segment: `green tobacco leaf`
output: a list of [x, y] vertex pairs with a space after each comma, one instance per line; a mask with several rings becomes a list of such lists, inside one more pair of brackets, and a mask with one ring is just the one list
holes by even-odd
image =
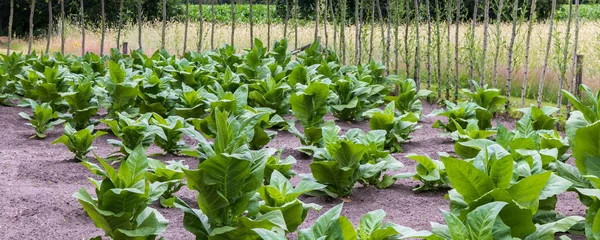
[[592, 175], [600, 178], [600, 122], [596, 122], [596, 123], [580, 129], [576, 131], [575, 136], [573, 140], [573, 155], [575, 158], [575, 163], [582, 175]]
[[459, 193], [464, 197], [465, 201], [470, 202], [474, 201], [489, 192], [495, 188], [494, 184], [490, 178], [482, 171], [474, 167], [471, 163], [456, 159], [449, 158], [442, 159], [452, 185], [456, 190]]
[[298, 240], [309, 240], [320, 239], [324, 237], [323, 239], [331, 240], [338, 239], [343, 239], [343, 233], [342, 228], [339, 223], [340, 215], [343, 205], [344, 204], [339, 204], [326, 212], [318, 218], [312, 226], [307, 229], [303, 229], [299, 231], [298, 236]]
[[493, 202], [480, 206], [471, 212], [467, 214], [466, 226], [469, 230], [471, 238], [476, 239], [493, 239], [492, 235], [495, 222], [498, 215], [506, 203], [502, 202]]

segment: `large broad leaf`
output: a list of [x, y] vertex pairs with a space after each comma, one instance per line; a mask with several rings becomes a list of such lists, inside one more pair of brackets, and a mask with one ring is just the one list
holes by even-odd
[[580, 111], [575, 111], [571, 112], [569, 117], [566, 123], [566, 125], [565, 129], [566, 135], [569, 139], [569, 141], [572, 141], [575, 137], [576, 131], [581, 128], [585, 127], [589, 124], [586, 120], [583, 115]]
[[506, 203], [502, 202], [493, 202], [481, 206], [477, 208], [471, 212], [467, 214], [466, 226], [469, 230], [471, 238], [476, 239], [493, 239], [492, 236], [495, 221], [498, 215]]
[[307, 229], [303, 229], [299, 231], [298, 235], [298, 239], [301, 240], [328, 239], [326, 240], [344, 239], [342, 229], [338, 221], [340, 218], [340, 214], [344, 204], [339, 204], [328, 211], [319, 217], [313, 225]]
[[558, 232], [564, 232], [568, 231], [572, 227], [579, 222], [584, 220], [584, 218], [579, 216], [570, 216], [561, 219], [557, 221], [548, 223], [541, 225], [536, 226], [536, 232], [526, 237], [525, 240], [548, 239], [555, 239], [554, 234]]
[[253, 239], [253, 236], [259, 235], [252, 229], [257, 229], [257, 228], [270, 230], [273, 229], [277, 229], [286, 230], [285, 221], [281, 212], [279, 211], [272, 211], [260, 216], [255, 219], [251, 219], [247, 217], [239, 217], [237, 223], [237, 227], [233, 227], [227, 226], [213, 229], [210, 238], [213, 239]]
[[530, 209], [533, 213], [537, 212], [538, 207], [539, 203], [540, 194], [546, 185], [552, 173], [548, 170], [547, 172], [530, 176], [521, 180], [517, 183], [509, 187], [508, 191], [513, 199], [513, 201], [519, 205], [522, 208]]
[[295, 93], [290, 96], [290, 102], [294, 116], [296, 117], [303, 127], [313, 127], [317, 126], [323, 122], [323, 116], [327, 113], [326, 104], [329, 93], [327, 84], [317, 82], [312, 83], [302, 92]]
[[[459, 218], [451, 213], [443, 211], [443, 215], [446, 222], [448, 226], [447, 229], [450, 231], [446, 232], [451, 236], [451, 239], [469, 239], [469, 231], [468, 229], [462, 222]], [[436, 232], [434, 228], [434, 233]]]
[[592, 240], [596, 240], [600, 239], [600, 200], [596, 199], [589, 207], [586, 214], [585, 224], [585, 228], [586, 238]]
[[178, 198], [175, 198], [174, 205], [178, 208], [184, 212], [184, 216], [183, 223], [185, 229], [195, 235], [197, 239], [208, 239], [210, 232], [210, 225], [206, 216], [201, 211], [197, 209], [193, 209], [187, 205], [184, 201]]
[[600, 178], [600, 121], [593, 124], [583, 128], [578, 129], [573, 140], [573, 155], [575, 158], [575, 162], [577, 167], [582, 175], [592, 175]]
[[461, 194], [467, 203], [474, 201], [478, 199], [495, 188], [494, 182], [482, 171], [474, 167], [471, 163], [456, 159], [450, 158], [443, 158], [442, 161], [446, 169], [450, 182], [457, 192]]

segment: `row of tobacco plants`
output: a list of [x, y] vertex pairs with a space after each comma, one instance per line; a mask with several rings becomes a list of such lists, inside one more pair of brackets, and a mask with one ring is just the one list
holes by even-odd
[[[385, 175], [386, 171], [402, 168], [402, 164], [389, 153], [402, 151], [402, 144], [409, 139], [421, 116], [421, 99], [432, 92], [425, 90], [417, 91], [415, 81], [385, 75], [386, 69], [376, 62], [355, 66], [343, 66], [335, 53], [315, 44], [294, 56], [287, 50], [287, 40], [277, 41], [269, 51], [257, 39], [254, 46], [238, 55], [233, 45], [203, 53], [188, 52], [181, 59], [159, 50], [149, 57], [138, 50], [124, 56], [114, 49], [110, 55], [100, 57], [90, 53], [82, 57], [59, 55], [14, 54], [2, 57], [0, 72], [0, 102], [4, 105], [17, 105], [31, 108], [31, 113], [20, 113], [35, 134], [31, 137], [44, 138], [54, 126], [63, 125], [63, 134], [52, 143], [65, 145], [83, 165], [100, 179], [90, 179], [96, 189], [94, 197], [83, 188], [74, 194], [97, 227], [103, 229], [108, 237], [116, 239], [155, 239], [167, 228], [168, 220], [149, 205], [156, 201], [163, 207], [177, 207], [183, 211], [185, 228], [200, 239], [230, 239], [242, 237], [249, 239], [280, 239], [292, 231], [303, 239], [351, 237], [386, 236], [426, 236], [429, 232], [419, 232], [389, 223], [383, 224], [384, 212], [380, 210], [365, 214], [363, 223], [355, 228], [341, 215], [341, 205], [329, 211], [310, 228], [298, 230], [310, 210], [320, 210], [321, 206], [302, 202], [298, 198], [301, 194], [322, 195], [337, 198], [349, 196], [356, 182], [381, 188], [391, 186], [399, 176]], [[291, 169], [296, 160], [292, 157], [282, 158], [281, 151], [265, 147], [279, 131], [288, 131], [296, 135], [302, 144], [297, 150], [314, 156], [310, 176], [305, 176], [295, 187], [288, 180], [297, 174]], [[145, 150], [153, 144], [168, 154], [183, 154], [200, 159], [198, 167], [189, 167], [181, 161], [162, 162], [148, 157]], [[96, 161], [88, 161], [95, 139], [105, 134], [102, 125], [113, 133], [107, 141], [117, 149], [108, 156], [95, 156]], [[342, 122], [369, 119], [371, 131], [352, 129], [341, 135], [334, 121], [324, 122], [324, 116], [329, 113]], [[175, 195], [184, 186], [198, 193], [196, 204], [186, 203]], [[184, 136], [194, 141], [191, 145], [182, 140]], [[388, 96], [396, 88], [399, 96]], [[285, 120], [291, 112], [294, 120]]]
[[[442, 239], [553, 239], [556, 232], [584, 232], [589, 239], [600, 239], [599, 221], [595, 217], [600, 208], [600, 172], [596, 167], [599, 158], [600, 98], [585, 87], [581, 87], [590, 99], [580, 100], [565, 91], [566, 95], [578, 110], [571, 113], [564, 138], [554, 129], [556, 108], [522, 108], [523, 116], [512, 131], [492, 123], [493, 115], [503, 107], [506, 100], [498, 90], [483, 86], [463, 91], [463, 101], [445, 103], [445, 107], [430, 114], [448, 118], [433, 124], [455, 140], [454, 154], [440, 154], [440, 160], [415, 154], [405, 156], [418, 162], [416, 173], [391, 175], [385, 174], [404, 166], [389, 153], [402, 151], [402, 145], [418, 127], [422, 108], [420, 99], [431, 94], [429, 90], [418, 90], [414, 81], [386, 75], [383, 65], [373, 62], [356, 66], [343, 66], [335, 53], [314, 44], [294, 57], [287, 51], [287, 40], [278, 41], [269, 51], [257, 39], [254, 46], [238, 55], [232, 45], [204, 53], [188, 52], [181, 59], [160, 50], [148, 57], [138, 50], [127, 56], [114, 51], [109, 56], [13, 55], [3, 57], [0, 73], [0, 99], [2, 103], [31, 107], [31, 114], [21, 113], [35, 131], [34, 137], [43, 138], [55, 125], [64, 124], [64, 134], [53, 142], [65, 145], [82, 164], [102, 180], [91, 180], [96, 189], [95, 197], [83, 189], [74, 194], [97, 227], [113, 239], [156, 239], [166, 228], [169, 221], [149, 205], [157, 200], [162, 207], [176, 207], [184, 212], [184, 227], [199, 239], [284, 239], [288, 233], [295, 232], [300, 239], [386, 239], [409, 238]], [[414, 178], [424, 183], [415, 190], [424, 191], [449, 188], [450, 212], [442, 212], [447, 225], [432, 223], [431, 231], [418, 231], [384, 221], [385, 213], [380, 210], [367, 213], [355, 228], [341, 213], [342, 204], [325, 212], [311, 227], [298, 230], [310, 210], [320, 210], [321, 206], [302, 202], [298, 197], [304, 194], [339, 198], [349, 196], [357, 183], [385, 189], [400, 178]], [[265, 147], [279, 131], [290, 131], [303, 143], [297, 150], [313, 156], [310, 173], [295, 186], [290, 183], [294, 157], [281, 158], [281, 151]], [[578, 192], [583, 204], [589, 207], [587, 217], [563, 216], [555, 210], [558, 195], [568, 191]], [[113, 137], [107, 141], [118, 150], [104, 158], [95, 155], [98, 164], [87, 160], [95, 138], [107, 133], [95, 129], [98, 123], [109, 127]], [[165, 163], [147, 157], [146, 150], [152, 143], [168, 154], [184, 154], [201, 160], [195, 169], [175, 160]], [[328, 112], [341, 121], [369, 120], [370, 132], [350, 128], [344, 135], [334, 121], [323, 121]], [[175, 192], [186, 186], [197, 193], [197, 209], [177, 197]], [[565, 163], [570, 157], [570, 148], [577, 167]], [[182, 141], [183, 136], [194, 139], [193, 146]], [[110, 161], [121, 161], [116, 170]], [[286, 120], [290, 112], [295, 120]]]

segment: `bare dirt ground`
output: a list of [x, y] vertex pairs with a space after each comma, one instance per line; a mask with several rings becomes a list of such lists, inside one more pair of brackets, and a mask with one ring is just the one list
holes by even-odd
[[[62, 128], [55, 128], [45, 140], [28, 139], [34, 132], [17, 113], [25, 110], [20, 108], [0, 107], [0, 191], [3, 195], [0, 199], [0, 239], [88, 239], [104, 233], [97, 229], [76, 200], [70, 195], [84, 186], [89, 192], [93, 192], [93, 188], [87, 177], [94, 177], [85, 167], [71, 160], [72, 154], [62, 145], [49, 144], [62, 134]], [[419, 193], [411, 190], [419, 183], [411, 180], [400, 180], [388, 189], [356, 186], [350, 198], [350, 202], [344, 204], [343, 213], [356, 225], [362, 215], [372, 210], [381, 209], [385, 210], [388, 221], [420, 230], [430, 230], [430, 222], [444, 222], [440, 210], [448, 210], [450, 202], [444, 199], [445, 191]], [[402, 172], [414, 172], [416, 164], [403, 156], [409, 153], [427, 154], [434, 158], [438, 157], [438, 152], [453, 152], [453, 145], [450, 138], [441, 136], [440, 130], [430, 128], [436, 118], [424, 118], [421, 123], [422, 128], [413, 133], [414, 138], [404, 146], [404, 152], [393, 155], [405, 165]], [[310, 157], [304, 156], [294, 149], [301, 145], [296, 137], [286, 132], [279, 132], [276, 138], [270, 143], [269, 147], [284, 148], [284, 156], [293, 155], [298, 161], [294, 168], [299, 174], [310, 173]], [[170, 222], [164, 236], [168, 239], [194, 239], [183, 227], [183, 213], [177, 209], [164, 209], [155, 204], [153, 207], [158, 209]], [[576, 215], [585, 216], [585, 208], [574, 194], [567, 193], [559, 196], [558, 211], [565, 215]], [[309, 226], [324, 211], [340, 203], [342, 200], [330, 200], [319, 197], [302, 197], [302, 201], [317, 203], [324, 207], [321, 213], [311, 212], [302, 228]], [[115, 136], [108, 134], [95, 141], [97, 155], [106, 156], [114, 150], [105, 141]], [[351, 128], [360, 128], [368, 131], [368, 121], [356, 123], [337, 122], [345, 132]], [[195, 168], [199, 162], [195, 159], [172, 156], [153, 156], [153, 158], [164, 160], [183, 159], [190, 167]], [[184, 187], [177, 195], [190, 204], [195, 205], [195, 193]], [[514, 120], [498, 120], [496, 120], [508, 128], [514, 128]], [[424, 103], [424, 115], [429, 114], [436, 106]], [[151, 147], [148, 154], [160, 153], [159, 149]], [[295, 177], [292, 182], [296, 183], [299, 179]], [[327, 120], [334, 119], [328, 115]]]

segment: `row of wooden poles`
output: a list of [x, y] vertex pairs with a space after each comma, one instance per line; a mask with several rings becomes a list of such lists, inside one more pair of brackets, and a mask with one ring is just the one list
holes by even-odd
[[[413, 76], [419, 88], [421, 83], [420, 40], [416, 44], [415, 49], [408, 49], [408, 30], [414, 19], [416, 39], [420, 39], [419, 25], [421, 17], [419, 11], [420, 0], [404, 0], [403, 7], [413, 4], [414, 14], [412, 21], [407, 14], [403, 20], [398, 15], [400, 0], [387, 0], [387, 21], [381, 25], [382, 47], [382, 61], [389, 70], [393, 45], [395, 45], [395, 72], [399, 73], [399, 42], [398, 29], [401, 21], [405, 20], [404, 55], [414, 54], [414, 65], [411, 67], [411, 61], [405, 61], [405, 70], [408, 76]], [[342, 63], [347, 64], [347, 45], [345, 33], [346, 20], [338, 16], [346, 16], [346, 5], [348, 0], [315, 0], [315, 22], [314, 41], [319, 41], [320, 16], [323, 15], [323, 23], [325, 44], [328, 48], [328, 13], [333, 21], [333, 50], [339, 53]], [[427, 46], [433, 46], [432, 31], [436, 31], [436, 59], [432, 59], [431, 52], [426, 50], [427, 88], [431, 88], [433, 74], [437, 74], [438, 96], [444, 96], [450, 100], [450, 87], [441, 88], [449, 85], [451, 70], [445, 72], [447, 76], [442, 75], [442, 67], [440, 23], [443, 19], [440, 15], [441, 10], [438, 1], [435, 1], [436, 14], [434, 28], [431, 24], [430, 0], [425, 0], [427, 27]], [[564, 73], [559, 76], [559, 88], [557, 104], [560, 110], [562, 96], [560, 91], [565, 80], [569, 81], [569, 92], [577, 93], [576, 86], [581, 83], [581, 69], [582, 55], [577, 55], [579, 28], [579, 0], [575, 0], [574, 14], [570, 9], [565, 40], [569, 44], [571, 20], [574, 19], [575, 31], [571, 72], [569, 78]], [[461, 13], [461, 0], [451, 3], [455, 8], [454, 20], [448, 15], [445, 21], [448, 29], [447, 42], [449, 48], [451, 24], [455, 24], [454, 41], [454, 99], [459, 99], [459, 29]], [[510, 99], [511, 82], [513, 75], [513, 55], [516, 33], [519, 4], [518, 0], [513, 2], [512, 17], [512, 31], [508, 49], [506, 96]], [[548, 69], [548, 60], [552, 43], [554, 18], [556, 10], [556, 0], [552, 0], [552, 7], [549, 22], [549, 30], [545, 52], [545, 56], [538, 90], [537, 101], [538, 107], [541, 106], [546, 74]], [[362, 35], [364, 2], [369, 0], [355, 0], [355, 7], [355, 15], [355, 60], [358, 65], [363, 57]], [[536, 0], [531, 1], [526, 37], [524, 77], [521, 96], [521, 106], [525, 106], [525, 99], [529, 70], [529, 55], [532, 29], [536, 4]], [[283, 38], [287, 36], [288, 24], [291, 12], [294, 20], [295, 48], [298, 49], [298, 0], [286, 0], [286, 9]], [[372, 59], [373, 52], [374, 24], [376, 5], [379, 17], [383, 22], [383, 15], [379, 0], [372, 0], [370, 46], [367, 59]], [[482, 61], [485, 62], [487, 56], [490, 0], [485, 0], [484, 15], [484, 25]], [[161, 49], [165, 47], [167, 19], [167, 0], [162, 0], [162, 36]], [[32, 46], [35, 0], [31, 0], [31, 8], [29, 21], [28, 54], [31, 53]], [[61, 7], [60, 20], [61, 44], [61, 51], [64, 55], [65, 45], [64, 25], [65, 21], [64, 0], [59, 0]], [[81, 54], [85, 55], [85, 25], [83, 0], [80, 0], [80, 17], [82, 38], [81, 43]], [[49, 52], [51, 35], [53, 28], [52, 0], [48, 0], [49, 22], [46, 47], [46, 53]], [[101, 36], [100, 55], [104, 54], [105, 21], [104, 0], [101, 0]], [[235, 9], [236, 0], [231, 1], [231, 45], [235, 43], [236, 14]], [[496, 87], [498, 75], [500, 44], [496, 44], [493, 71], [493, 86]], [[139, 49], [142, 49], [142, 1], [138, 0], [138, 39]], [[183, 52], [187, 51], [190, 0], [186, 0], [186, 13]], [[484, 86], [484, 71], [480, 71], [479, 77], [475, 75], [473, 58], [470, 58], [469, 71], [470, 79], [479, 80], [479, 85]], [[215, 0], [210, 0], [212, 16], [210, 46], [214, 50], [215, 14]], [[11, 54], [10, 44], [12, 36], [12, 28], [14, 0], [10, 0], [9, 35], [7, 54]], [[269, 48], [271, 39], [271, 0], [267, 0], [267, 22], [268, 26], [267, 41]], [[253, 46], [254, 32], [252, 6], [253, 1], [249, 0], [250, 45]], [[120, 0], [118, 32], [116, 44], [121, 47], [121, 39], [123, 0]], [[204, 23], [203, 12], [204, 0], [198, 0], [200, 13], [198, 34], [202, 36]], [[476, 27], [478, 7], [473, 8], [472, 29]], [[447, 68], [453, 63], [449, 53], [444, 64]], [[197, 51], [202, 51], [202, 37], [198, 38]], [[564, 47], [564, 60], [568, 60], [568, 47]], [[501, 19], [501, 14], [497, 14], [496, 25], [498, 29]], [[499, 9], [503, 9], [503, 0], [499, 0]], [[326, 9], [321, 12], [320, 7], [323, 2]], [[446, 85], [441, 82], [443, 77], [447, 79]], [[475, 0], [474, 6], [478, 6], [479, 0]], [[566, 109], [568, 113], [571, 107], [569, 103]], [[392, 23], [395, 29], [392, 35]], [[474, 29], [471, 33], [474, 40]], [[334, 2], [340, 4], [334, 7]], [[387, 24], [387, 31], [383, 28]], [[454, 11], [450, 8], [445, 11]], [[508, 108], [510, 101], [506, 102]], [[394, 42], [391, 41], [394, 34]], [[433, 70], [433, 64], [437, 69]]]

